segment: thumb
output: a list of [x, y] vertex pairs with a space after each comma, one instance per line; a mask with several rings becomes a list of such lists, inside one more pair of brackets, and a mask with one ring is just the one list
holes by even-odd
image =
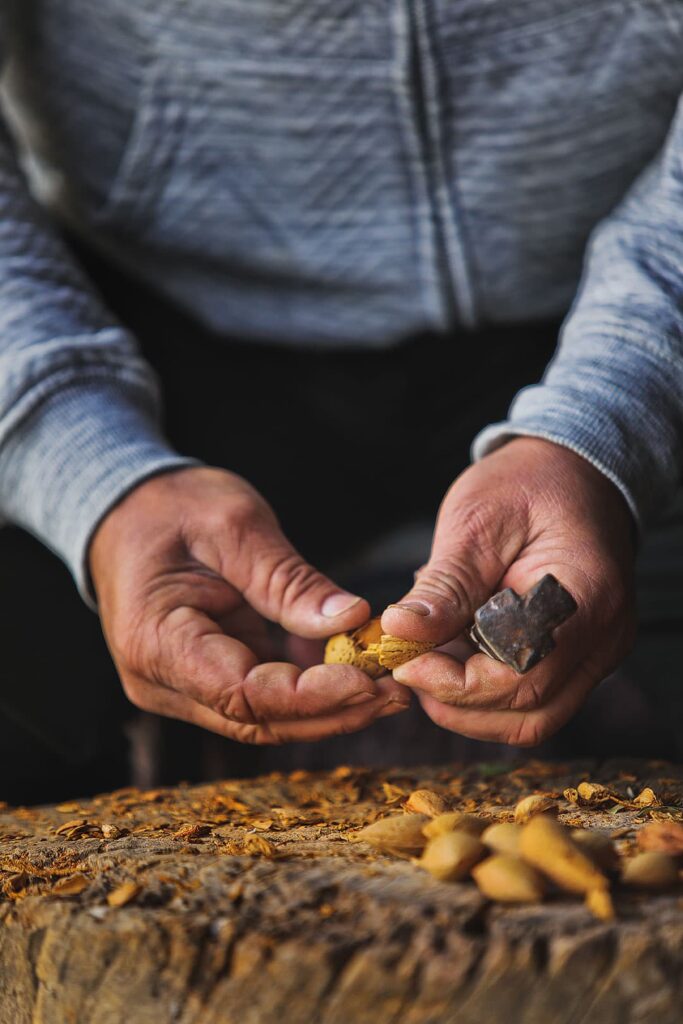
[[248, 524], [243, 524], [237, 548], [237, 557], [224, 567], [223, 574], [238, 589], [253, 608], [268, 619], [281, 625], [289, 632], [304, 638], [321, 638], [362, 625], [370, 616], [370, 608], [365, 600], [340, 588], [312, 566], [300, 555], [283, 534], [273, 514], [264, 516], [257, 513]]
[[520, 524], [513, 522], [497, 503], [483, 513], [479, 507], [475, 515], [447, 498], [439, 515], [436, 527], [429, 562], [416, 573], [414, 586], [401, 601], [388, 607], [381, 618], [384, 632], [409, 640], [430, 642], [439, 645], [449, 642], [461, 634], [473, 620], [475, 611], [494, 593], [500, 580], [523, 546], [525, 536]]

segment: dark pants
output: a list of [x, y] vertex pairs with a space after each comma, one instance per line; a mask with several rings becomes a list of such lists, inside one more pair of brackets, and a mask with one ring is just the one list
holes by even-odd
[[[339, 564], [401, 524], [434, 519], [443, 492], [468, 462], [470, 440], [483, 425], [503, 417], [515, 391], [539, 378], [556, 344], [556, 324], [488, 330], [473, 336], [411, 338], [390, 351], [294, 351], [213, 336], [187, 316], [92, 256], [80, 254], [87, 270], [118, 317], [132, 328], [163, 383], [166, 435], [179, 451], [240, 473], [257, 486], [274, 507], [287, 534], [306, 557], [322, 567]], [[4, 678], [0, 693], [0, 799], [26, 802], [87, 793], [127, 783], [128, 773], [124, 726], [133, 711], [122, 696], [94, 615], [82, 604], [67, 573], [55, 557], [20, 530], [0, 530], [0, 557], [4, 582], [0, 589]], [[248, 748], [222, 740], [207, 741], [197, 729], [178, 723], [157, 724], [161, 764], [156, 780], [197, 779], [216, 770], [246, 775], [268, 768], [324, 765], [356, 758], [375, 762], [377, 751], [395, 746], [405, 762], [453, 757], [453, 738], [416, 714], [383, 721], [359, 737], [344, 737], [312, 748]], [[371, 594], [378, 604], [396, 598], [410, 583], [409, 573], [389, 574]]]

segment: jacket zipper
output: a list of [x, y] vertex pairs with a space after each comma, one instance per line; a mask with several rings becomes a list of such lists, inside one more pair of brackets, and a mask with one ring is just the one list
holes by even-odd
[[[428, 43], [424, 16], [419, 18], [418, 5], [424, 5], [424, 0], [405, 0], [407, 9], [410, 34], [409, 61], [416, 131], [424, 163], [427, 190], [434, 231], [434, 253], [444, 312], [444, 319], [447, 330], [457, 325], [472, 326], [474, 319], [468, 280], [461, 282], [468, 295], [460, 297], [454, 270], [454, 259], [448, 244], [448, 227], [445, 222], [444, 204], [449, 201], [443, 194], [445, 177], [440, 150], [429, 116], [429, 101], [426, 84], [434, 74], [434, 66], [426, 67], [429, 56], [424, 54]], [[461, 276], [466, 277], [464, 254], [460, 250]], [[435, 94], [435, 83], [431, 81], [431, 92]]]

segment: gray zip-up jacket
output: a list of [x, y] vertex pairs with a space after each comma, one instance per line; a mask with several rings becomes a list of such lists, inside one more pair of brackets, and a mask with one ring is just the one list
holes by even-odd
[[570, 308], [560, 347], [543, 381], [517, 395], [508, 422], [487, 428], [473, 446], [477, 458], [513, 433], [545, 437], [578, 451], [617, 484], [640, 522], [650, 518], [681, 479], [683, 431], [683, 111], [675, 112], [683, 84], [683, 1], [674, 0], [67, 0], [3, 0], [0, 16], [8, 128], [0, 140], [0, 514], [30, 530], [62, 556], [83, 586], [86, 545], [103, 513], [130, 487], [161, 468], [183, 463], [158, 432], [155, 382], [127, 332], [114, 322], [67, 257], [53, 225], [61, 221], [188, 308], [201, 321], [229, 335], [299, 346], [391, 346], [418, 331], [560, 316]]

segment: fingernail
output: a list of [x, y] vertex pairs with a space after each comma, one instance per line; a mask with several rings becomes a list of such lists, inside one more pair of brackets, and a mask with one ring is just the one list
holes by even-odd
[[431, 610], [426, 604], [416, 601], [406, 601], [399, 603], [391, 604], [387, 607], [411, 612], [420, 616], [428, 616]]
[[362, 600], [360, 597], [343, 592], [339, 592], [328, 597], [323, 603], [321, 610], [322, 615], [326, 617], [335, 617], [347, 611]]

